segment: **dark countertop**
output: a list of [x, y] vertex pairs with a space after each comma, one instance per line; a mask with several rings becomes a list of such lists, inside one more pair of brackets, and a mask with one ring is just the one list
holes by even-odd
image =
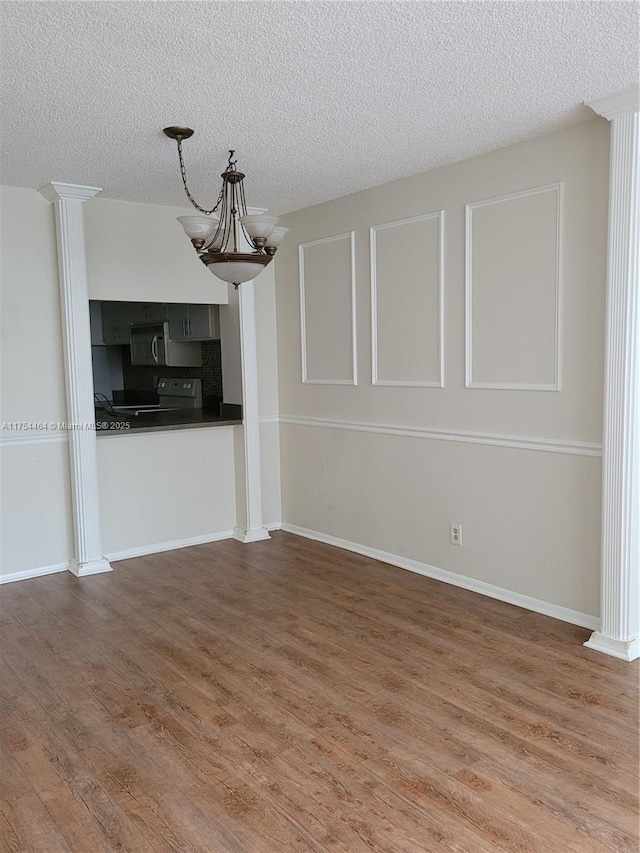
[[242, 424], [242, 420], [236, 417], [222, 416], [218, 413], [200, 410], [181, 410], [161, 412], [154, 412], [138, 415], [112, 416], [100, 411], [96, 416], [96, 431], [98, 436], [102, 437], [161, 431], [236, 425]]

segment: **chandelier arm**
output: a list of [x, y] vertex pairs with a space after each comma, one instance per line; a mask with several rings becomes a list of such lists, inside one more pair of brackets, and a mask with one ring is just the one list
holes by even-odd
[[[244, 183], [240, 181], [240, 188], [239, 192], [240, 196], [240, 205], [241, 209], [240, 212], [241, 216], [246, 216], [248, 212], [246, 202], [244, 191]], [[240, 222], [240, 226], [245, 237], [248, 242], [255, 250], [260, 251], [253, 240], [247, 232], [241, 221]]]
[[240, 198], [240, 216], [246, 216], [248, 212], [246, 202], [244, 190], [244, 180], [240, 184], [239, 192]]
[[224, 180], [223, 182], [223, 188], [221, 191], [221, 195], [222, 207], [218, 223], [216, 230], [207, 247], [207, 251], [211, 251], [212, 247], [216, 245], [219, 238], [221, 241], [221, 247], [217, 251], [224, 251], [222, 244], [224, 241], [224, 227], [226, 220], [225, 216], [226, 214], [226, 196], [224, 192]]
[[231, 226], [233, 233], [233, 252], [237, 254], [239, 250], [238, 245], [238, 227], [239, 223], [238, 216], [237, 184], [234, 182], [232, 185], [232, 199], [231, 222]]
[[188, 188], [186, 174], [186, 169], [182, 152], [182, 141], [181, 137], [177, 137], [177, 143], [182, 180], [185, 192], [190, 202], [197, 210], [206, 215], [209, 215], [216, 212], [223, 198], [224, 192], [224, 182], [220, 194], [214, 207], [208, 210], [199, 205], [194, 198]]
[[224, 251], [227, 252], [233, 251], [233, 241], [235, 233], [233, 215], [233, 186], [229, 183], [225, 193], [226, 214], [225, 212], [225, 246]]

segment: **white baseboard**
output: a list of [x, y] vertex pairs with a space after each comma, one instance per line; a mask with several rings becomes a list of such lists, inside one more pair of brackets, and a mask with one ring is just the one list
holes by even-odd
[[282, 529], [282, 522], [274, 522], [272, 523], [265, 523], [264, 527], [268, 532], [278, 531]]
[[27, 570], [0, 575], [0, 584], [3, 584], [40, 577], [69, 570], [70, 564], [67, 562]]
[[69, 572], [80, 578], [112, 571], [113, 570], [108, 560], [104, 558], [84, 563], [79, 563], [75, 557], [70, 560]]
[[235, 527], [232, 535], [235, 540], [245, 544], [255, 542], [268, 540], [270, 537], [268, 530], [264, 526], [253, 530], [246, 530], [240, 527]]
[[599, 618], [503, 588], [475, 579], [404, 557], [376, 549], [326, 534], [283, 522], [281, 527], [283, 531], [350, 551], [459, 587], [535, 612], [566, 622], [590, 629], [598, 629], [600, 624]]
[[627, 662], [633, 661], [640, 657], [640, 645], [637, 639], [626, 641], [615, 639], [602, 634], [596, 630], [583, 645], [594, 650]]
[[175, 540], [141, 546], [110, 553], [105, 555], [108, 560], [112, 562], [173, 550], [190, 547], [197, 545], [233, 538], [233, 530], [227, 530], [179, 540]]

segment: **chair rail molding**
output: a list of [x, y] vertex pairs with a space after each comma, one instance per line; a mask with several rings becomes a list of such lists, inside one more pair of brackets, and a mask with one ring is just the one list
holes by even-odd
[[611, 123], [607, 282], [607, 305], [603, 432], [601, 622], [600, 629], [592, 634], [585, 646], [626, 661], [640, 657], [640, 300], [638, 271], [640, 250], [640, 88], [637, 84], [626, 90], [586, 104]]
[[64, 354], [70, 465], [74, 538], [74, 554], [70, 561], [69, 570], [78, 577], [111, 571], [111, 565], [103, 554], [100, 519], [98, 472], [88, 300], [88, 285], [85, 238], [84, 204], [102, 189], [57, 182], [51, 182], [40, 189], [41, 196], [54, 204], [55, 214]]

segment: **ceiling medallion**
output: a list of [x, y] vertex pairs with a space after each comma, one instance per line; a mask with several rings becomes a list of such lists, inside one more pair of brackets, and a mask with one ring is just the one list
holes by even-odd
[[184, 127], [166, 127], [163, 132], [177, 142], [182, 181], [187, 197], [201, 215], [182, 216], [177, 218], [202, 261], [216, 277], [237, 287], [241, 283], [254, 279], [270, 262], [289, 229], [281, 226], [277, 226], [278, 218], [267, 213], [248, 214], [244, 191], [244, 174], [236, 169], [236, 162], [233, 158], [234, 151], [230, 149], [227, 167], [221, 175], [222, 185], [217, 202], [212, 209], [206, 210], [197, 203], [188, 188], [182, 150], [182, 141], [191, 137], [195, 131]]

